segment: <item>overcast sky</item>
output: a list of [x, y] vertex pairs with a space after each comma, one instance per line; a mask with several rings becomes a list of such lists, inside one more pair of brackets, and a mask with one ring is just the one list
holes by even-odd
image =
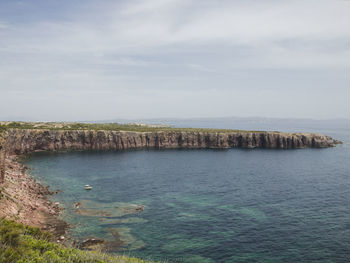
[[182, 0], [23, 0], [0, 0], [0, 118], [32, 118], [44, 120], [90, 120], [123, 118], [198, 117], [234, 116], [242, 117], [255, 116], [293, 118], [350, 118], [350, 1], [346, 0]]

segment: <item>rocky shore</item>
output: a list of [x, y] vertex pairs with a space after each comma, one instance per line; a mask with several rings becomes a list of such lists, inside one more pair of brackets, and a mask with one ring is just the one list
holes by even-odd
[[0, 217], [4, 217], [10, 219], [29, 225], [38, 227], [44, 230], [47, 230], [54, 234], [58, 238], [64, 235], [68, 225], [63, 221], [58, 218], [61, 208], [47, 199], [47, 196], [54, 194], [48, 188], [43, 186], [30, 176], [27, 172], [27, 167], [18, 162], [18, 156], [7, 156], [4, 161], [6, 168], [4, 182], [0, 187]]

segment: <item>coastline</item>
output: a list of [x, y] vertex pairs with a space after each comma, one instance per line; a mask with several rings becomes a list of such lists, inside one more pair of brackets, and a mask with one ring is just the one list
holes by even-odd
[[[93, 150], [109, 150], [148, 149], [200, 149], [255, 148], [278, 149], [315, 148], [335, 147], [340, 142], [324, 135], [308, 133], [292, 133], [219, 130], [209, 131], [204, 129], [192, 130], [169, 129], [164, 131], [160, 129], [140, 127], [131, 127], [137, 131], [114, 130], [114, 125], [111, 129], [99, 130], [100, 126], [91, 124], [87, 127], [83, 126], [82, 128], [95, 128], [90, 130], [82, 129], [67, 129], [53, 127], [51, 123], [45, 130], [40, 127], [33, 127], [28, 123], [21, 124], [24, 128], [11, 127], [12, 123], [2, 126], [2, 134], [0, 131], [0, 152], [3, 157], [0, 156], [0, 172], [4, 170], [4, 184], [0, 183], [0, 216], [50, 232], [55, 236], [55, 240], [60, 243], [67, 243], [66, 231], [70, 227], [66, 222], [59, 218], [61, 208], [49, 200], [48, 196], [55, 194], [38, 182], [27, 172], [28, 168], [18, 160], [22, 155], [38, 151]], [[124, 128], [129, 129], [129, 125]]]
[[19, 156], [12, 155], [5, 157], [5, 163], [6, 167], [4, 184], [0, 186], [1, 192], [0, 213], [0, 217], [12, 220], [28, 225], [33, 226], [52, 233], [56, 239], [62, 241], [69, 226], [65, 221], [59, 219], [61, 208], [49, 200], [48, 196], [55, 194], [55, 192], [50, 191], [48, 186], [44, 187], [41, 183], [37, 181], [27, 172], [28, 168], [19, 161]]

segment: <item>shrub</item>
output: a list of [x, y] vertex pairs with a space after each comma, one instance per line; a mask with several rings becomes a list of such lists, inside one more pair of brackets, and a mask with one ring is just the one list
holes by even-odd
[[49, 241], [52, 240], [52, 235], [37, 228], [23, 225], [6, 219], [0, 219], [0, 263], [7, 263], [11, 262], [24, 263], [101, 263], [147, 263], [147, 262], [139, 259], [122, 256], [113, 256], [111, 255], [88, 251], [83, 251], [63, 246]]

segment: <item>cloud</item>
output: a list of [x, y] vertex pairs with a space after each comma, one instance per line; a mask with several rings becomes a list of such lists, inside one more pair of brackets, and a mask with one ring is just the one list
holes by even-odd
[[206, 67], [202, 65], [194, 64], [188, 64], [187, 66], [191, 69], [198, 71], [207, 72], [215, 72], [214, 70]]
[[[107, 4], [101, 12], [101, 20], [92, 22], [86, 14], [81, 20], [77, 19], [69, 21], [41, 21], [17, 25], [12, 29], [7, 31], [1, 45], [1, 50], [14, 53], [71, 55], [84, 56], [88, 53], [98, 53], [130, 56], [131, 55], [164, 54], [172, 55], [182, 51], [194, 52], [198, 50], [211, 52], [220, 48], [231, 49], [231, 54], [237, 48], [245, 47], [251, 49], [252, 57], [264, 59], [265, 55], [270, 55], [270, 60], [273, 65], [275, 60], [280, 61], [279, 52], [293, 54], [299, 52], [303, 53], [305, 49], [304, 45], [314, 50], [310, 54], [315, 57], [324, 56], [322, 46], [337, 43], [341, 45], [350, 43], [350, 33], [348, 29], [350, 23], [349, 15], [350, 7], [348, 3], [329, 1], [262, 1], [258, 3], [251, 1], [221, 1], [215, 5], [209, 4], [209, 1], [196, 1], [168, 0], [164, 1], [155, 0], [151, 1], [128, 1], [124, 4], [116, 6]], [[336, 60], [340, 57], [348, 57], [348, 50], [341, 52], [335, 48], [326, 51], [332, 52], [332, 56], [314, 66], [327, 66], [327, 60], [332, 66], [332, 58]], [[278, 66], [284, 66], [279, 61]], [[269, 67], [269, 62], [263, 64]], [[305, 64], [300, 63], [300, 68]], [[288, 67], [289, 62], [285, 60]]]
[[[4, 94], [11, 91], [28, 92], [37, 95], [44, 91], [53, 93], [70, 91], [77, 101], [80, 93], [120, 94], [127, 100], [133, 95], [137, 101], [142, 100], [143, 91], [178, 97], [177, 93], [188, 89], [190, 95], [201, 90], [209, 92], [215, 87], [218, 94], [239, 94], [242, 104], [252, 92], [259, 90], [290, 96], [294, 91], [303, 89], [342, 90], [346, 95], [350, 95], [345, 89], [349, 80], [347, 72], [350, 68], [350, 2], [327, 0], [300, 0], [288, 1], [266, 0], [224, 0], [220, 1], [170, 0], [86, 1], [82, 4], [75, 5], [68, 1], [61, 1], [59, 5], [35, 5], [29, 0], [25, 4], [0, 6], [10, 14], [3, 16], [0, 25], [0, 91]], [[156, 110], [172, 113], [165, 105], [152, 104]], [[230, 107], [220, 109], [220, 103], [216, 103], [218, 110], [214, 115], [218, 116]], [[268, 101], [273, 102], [267, 93], [262, 93]], [[30, 6], [33, 10], [33, 16], [26, 11]], [[251, 109], [261, 112], [258, 106]], [[125, 90], [129, 90], [129, 95], [125, 96]], [[51, 11], [52, 17], [47, 16]]]
[[4, 23], [0, 22], [0, 30], [3, 30], [8, 28], [10, 26], [6, 23]]
[[[254, 56], [259, 56], [256, 51], [262, 50], [265, 54], [270, 52], [272, 63], [277, 49], [293, 53], [303, 51], [305, 46], [313, 49], [314, 55], [323, 54], [322, 47], [336, 43], [347, 45], [350, 40], [350, 19], [348, 15], [350, 11], [350, 4], [339, 1], [318, 0], [298, 1], [262, 1], [258, 2], [250, 1], [221, 1], [214, 5], [207, 1], [162, 0], [151, 0], [147, 1], [124, 1], [123, 4], [114, 5], [109, 2], [101, 12], [101, 19], [97, 21], [89, 19], [86, 14], [78, 16], [75, 20], [65, 21], [41, 21], [17, 25], [14, 29], [8, 31], [1, 46], [2, 50], [9, 52], [48, 53], [53, 53], [70, 55], [74, 54], [78, 55], [91, 52], [96, 53], [123, 55], [140, 55], [168, 53], [170, 55], [176, 53], [180, 50], [193, 52], [197, 49], [203, 50], [224, 47], [230, 49], [245, 47], [252, 49]], [[332, 49], [327, 52], [333, 52], [334, 57], [348, 55], [346, 49], [343, 54], [340, 50]]]

